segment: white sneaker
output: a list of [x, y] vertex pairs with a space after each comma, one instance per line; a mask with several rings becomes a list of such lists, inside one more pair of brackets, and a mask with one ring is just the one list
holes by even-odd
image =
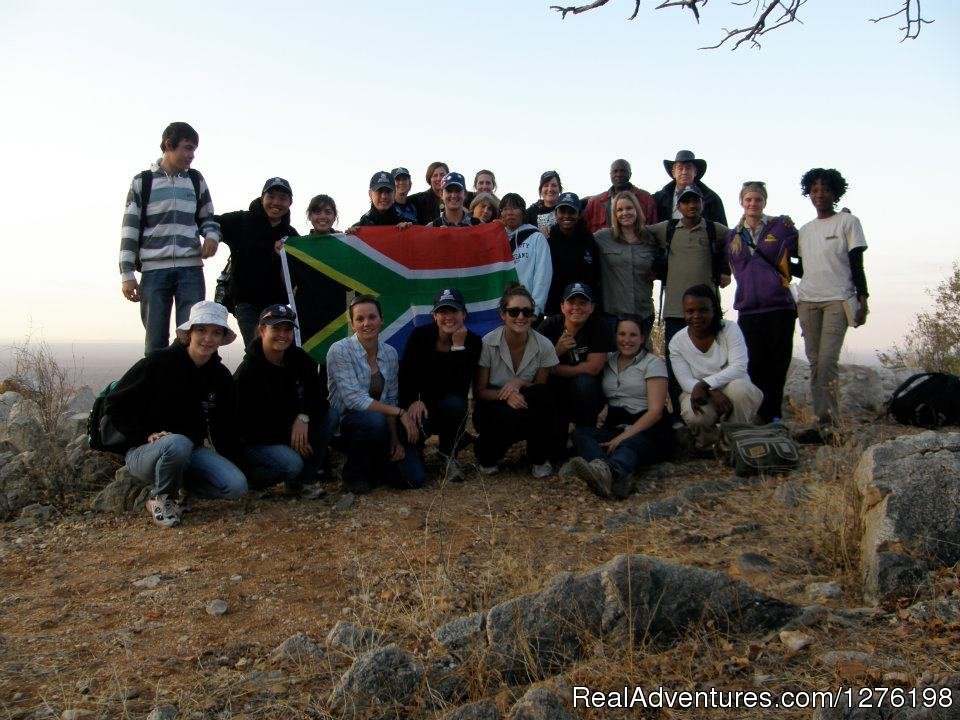
[[170, 528], [175, 526], [180, 523], [179, 509], [177, 505], [168, 495], [164, 494], [150, 499], [146, 502], [146, 508], [151, 515], [154, 522], [161, 527]]
[[546, 461], [541, 464], [534, 464], [531, 469], [532, 476], [537, 479], [541, 479], [549, 477], [555, 473], [552, 465], [549, 461]]
[[479, 470], [482, 475], [489, 476], [499, 473], [500, 469], [498, 465], [484, 466], [480, 464]]

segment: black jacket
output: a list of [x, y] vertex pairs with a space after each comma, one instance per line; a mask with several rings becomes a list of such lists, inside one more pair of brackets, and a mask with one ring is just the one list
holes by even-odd
[[186, 346], [176, 339], [171, 345], [140, 360], [125, 373], [114, 390], [106, 396], [103, 415], [109, 415], [114, 427], [126, 437], [132, 447], [145, 444], [150, 434], [163, 431], [186, 436], [199, 447], [209, 435], [218, 453], [234, 460], [238, 455], [239, 447], [236, 430], [236, 393], [233, 379], [217, 354], [199, 368], [189, 356]]
[[263, 352], [261, 338], [257, 337], [248, 347], [244, 358], [234, 374], [238, 400], [238, 420], [240, 437], [245, 444], [260, 445], [280, 444], [289, 445], [291, 437], [291, 428], [298, 414], [308, 414], [311, 423], [322, 421], [327, 409], [319, 378], [317, 364], [302, 348], [292, 345], [285, 351], [281, 367], [274, 365], [267, 360]]
[[422, 225], [427, 225], [431, 222], [439, 217], [442, 209], [442, 205], [440, 201], [430, 188], [427, 190], [407, 196], [407, 201], [415, 206], [417, 215], [417, 224]]
[[230, 293], [235, 303], [250, 303], [259, 311], [271, 304], [288, 302], [280, 259], [274, 248], [276, 241], [284, 236], [299, 236], [298, 232], [290, 224], [289, 211], [277, 226], [271, 226], [262, 205], [261, 198], [257, 198], [251, 202], [248, 210], [231, 212], [215, 217], [220, 224], [224, 242], [230, 247], [232, 263]]
[[401, 222], [405, 221], [399, 209], [395, 204], [390, 206], [386, 211], [380, 211], [371, 204], [370, 209], [359, 220], [356, 224], [358, 226], [394, 226]]
[[[703, 206], [702, 217], [726, 226], [727, 222], [723, 204], [719, 196], [702, 182], [697, 182], [696, 185], [703, 195]], [[673, 217], [674, 209], [673, 205], [676, 188], [676, 181], [672, 181], [654, 194], [658, 221], [663, 222]]]
[[399, 366], [399, 402], [402, 407], [407, 407], [414, 401], [420, 399], [429, 407], [445, 395], [453, 394], [466, 399], [470, 386], [474, 379], [482, 347], [481, 338], [469, 329], [464, 343], [466, 350], [453, 352], [438, 352], [435, 347], [439, 331], [435, 323], [415, 328], [407, 341]]
[[579, 282], [586, 283], [591, 287], [596, 305], [595, 312], [599, 311], [602, 294], [600, 286], [599, 250], [593, 235], [588, 229], [584, 220], [580, 217], [571, 236], [565, 236], [556, 224], [551, 229], [548, 239], [551, 255], [553, 274], [544, 309], [546, 316], [560, 313], [561, 296], [564, 288], [570, 283]]

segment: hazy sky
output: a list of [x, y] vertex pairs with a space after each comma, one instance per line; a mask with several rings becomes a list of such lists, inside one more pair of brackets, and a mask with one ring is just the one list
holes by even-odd
[[[245, 209], [269, 176], [284, 175], [294, 187], [293, 223], [304, 232], [306, 202], [321, 191], [337, 198], [343, 229], [365, 211], [368, 178], [376, 169], [408, 166], [420, 191], [427, 163], [440, 159], [469, 177], [482, 166], [496, 171], [500, 193], [516, 191], [532, 202], [542, 170], [557, 168], [566, 188], [585, 196], [607, 189], [609, 162], [622, 155], [633, 163], [635, 183], [653, 192], [669, 181], [661, 162], [687, 147], [710, 163], [704, 181], [722, 196], [732, 223], [738, 216], [737, 190], [746, 179], [765, 179], [770, 193], [769, 212], [790, 214], [799, 224], [813, 217], [812, 205], [799, 195], [799, 175], [812, 166], [838, 167], [851, 184], [843, 203], [861, 218], [870, 248], [865, 257], [872, 311], [868, 325], [848, 334], [847, 348], [865, 354], [898, 338], [959, 254], [954, 195], [960, 121], [960, 10], [955, 2], [927, 0], [922, 7], [937, 22], [924, 28], [919, 40], [901, 43], [898, 19], [872, 25], [867, 18], [896, 8], [900, 0], [810, 0], [801, 11], [803, 22], [768, 35], [761, 50], [696, 50], [719, 39], [721, 27], [740, 26], [751, 11], [719, 0], [704, 8], [699, 27], [688, 12], [644, 4], [636, 21], [625, 21], [634, 5], [627, 0], [563, 21], [546, 0], [490, 0], [481, 3], [383, 2], [62, 2], [6, 0], [0, 34], [3, 159], [1, 236], [5, 245], [0, 276], [0, 338], [23, 338], [28, 331], [52, 341], [143, 341], [138, 308], [121, 297], [117, 258], [123, 202], [131, 177], [159, 156], [160, 133], [171, 120], [188, 120], [201, 135], [194, 165], [208, 180], [217, 212]], [[207, 265], [208, 296], [228, 254], [225, 245]], [[724, 292], [724, 307], [732, 305], [732, 289]]]

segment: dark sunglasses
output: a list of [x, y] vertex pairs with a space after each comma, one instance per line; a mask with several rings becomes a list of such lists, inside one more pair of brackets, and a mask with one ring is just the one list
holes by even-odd
[[530, 318], [534, 316], [534, 310], [529, 307], [509, 307], [504, 309], [504, 312], [512, 318], [516, 318], [522, 315], [526, 318]]

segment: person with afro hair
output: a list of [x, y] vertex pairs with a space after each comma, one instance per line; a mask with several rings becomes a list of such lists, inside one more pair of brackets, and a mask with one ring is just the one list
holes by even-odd
[[868, 290], [863, 264], [863, 255], [867, 246], [860, 220], [848, 211], [837, 212], [836, 205], [846, 192], [849, 184], [836, 169], [813, 168], [801, 177], [802, 194], [810, 199], [818, 215], [800, 228], [798, 241], [800, 266], [795, 274], [800, 277], [797, 310], [811, 375], [811, 389], [814, 413], [818, 419], [818, 426], [809, 428], [796, 437], [802, 442], [822, 442], [827, 439], [839, 439], [838, 427], [840, 420], [839, 397], [839, 357], [847, 328], [864, 324], [868, 313]]

